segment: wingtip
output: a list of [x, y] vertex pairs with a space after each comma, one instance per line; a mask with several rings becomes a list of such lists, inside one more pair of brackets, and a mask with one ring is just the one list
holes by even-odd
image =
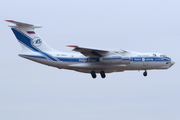
[[68, 45], [65, 47], [79, 47], [76, 45]]
[[12, 20], [6, 20], [4, 21], [11, 22], [15, 22]]

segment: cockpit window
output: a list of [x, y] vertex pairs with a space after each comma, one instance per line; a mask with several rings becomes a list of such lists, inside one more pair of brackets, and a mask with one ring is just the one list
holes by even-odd
[[170, 58], [165, 55], [160, 55], [160, 57], [167, 58], [168, 59], [172, 59]]

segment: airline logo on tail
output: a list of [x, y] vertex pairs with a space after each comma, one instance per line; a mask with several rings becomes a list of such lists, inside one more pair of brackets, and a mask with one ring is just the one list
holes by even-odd
[[42, 40], [38, 37], [36, 37], [31, 41], [31, 45], [37, 47], [38, 47], [42, 44]]
[[[57, 61], [59, 62], [60, 60], [52, 55], [46, 52], [43, 51], [52, 51], [54, 50], [47, 45], [45, 43], [39, 36], [35, 33], [34, 28], [40, 28], [43, 26], [40, 26], [24, 23], [11, 20], [7, 20], [5, 21], [10, 22], [16, 25], [14, 26], [15, 25], [10, 25], [11, 28], [16, 37], [20, 43], [21, 44], [25, 47], [29, 49], [31, 51], [32, 49], [32, 51], [40, 53], [42, 56], [48, 60], [53, 61]], [[27, 50], [24, 52], [28, 52]], [[41, 44], [44, 43], [43, 45]], [[21, 29], [22, 28], [24, 29]]]

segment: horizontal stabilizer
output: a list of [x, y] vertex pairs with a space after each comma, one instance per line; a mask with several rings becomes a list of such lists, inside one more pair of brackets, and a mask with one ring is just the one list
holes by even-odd
[[4, 20], [11, 23], [16, 24], [16, 26], [9, 25], [9, 27], [28, 27], [37, 28], [41, 28], [43, 26], [37, 25], [36, 25], [25, 23], [12, 20]]

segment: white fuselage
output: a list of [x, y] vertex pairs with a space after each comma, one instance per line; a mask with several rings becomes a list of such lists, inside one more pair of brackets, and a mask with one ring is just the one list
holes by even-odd
[[29, 24], [11, 20], [5, 20], [16, 25], [11, 26], [10, 25], [11, 29], [22, 47], [22, 53], [18, 55], [27, 59], [32, 60], [36, 62], [50, 66], [56, 67], [60, 69], [67, 69], [85, 73], [91, 73], [92, 77], [96, 79], [96, 73], [100, 73], [102, 78], [106, 77], [105, 73], [118, 72], [122, 72], [126, 70], [144, 70], [146, 71], [142, 74], [147, 77], [147, 71], [145, 70], [158, 69], [167, 69], [171, 67], [174, 63], [170, 58], [164, 55], [156, 53], [142, 53], [123, 50], [116, 51], [112, 51], [96, 49], [81, 47], [74, 45], [68, 45], [68, 47], [73, 47], [73, 50], [82, 54], [79, 54], [63, 53], [55, 50], [47, 45], [45, 41], [40, 38], [40, 37], [34, 30], [34, 28], [39, 28], [40, 26]]
[[118, 53], [114, 55], [108, 56], [102, 57], [104, 58], [99, 57], [89, 58], [83, 55], [79, 54], [74, 54], [57, 52], [47, 53], [45, 54], [51, 55], [53, 59], [44, 57], [43, 55], [36, 52], [30, 52], [32, 53], [20, 54], [19, 55], [19, 56], [44, 64], [50, 66], [56, 67], [60, 69], [66, 69], [78, 71], [78, 72], [89, 73], [93, 70], [97, 73], [100, 73], [101, 70], [105, 71], [105, 73], [118, 72], [122, 72], [126, 70], [142, 70], [161, 69], [167, 69], [172, 66], [175, 63], [169, 58], [160, 57], [160, 53], [155, 55], [152, 53], [142, 53], [132, 52], [128, 54], [124, 55]]

